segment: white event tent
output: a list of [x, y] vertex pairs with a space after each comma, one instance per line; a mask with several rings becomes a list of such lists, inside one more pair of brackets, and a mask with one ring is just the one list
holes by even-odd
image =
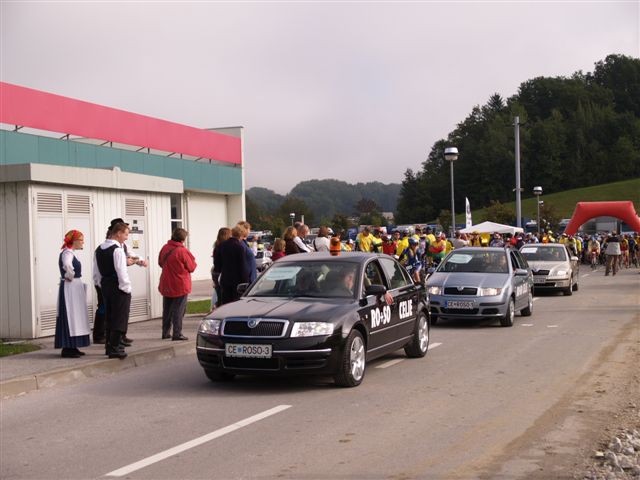
[[487, 221], [460, 230], [461, 233], [471, 233], [475, 232], [482, 233], [509, 233], [513, 235], [517, 233], [521, 233], [524, 231], [522, 228], [513, 226], [496, 223]]

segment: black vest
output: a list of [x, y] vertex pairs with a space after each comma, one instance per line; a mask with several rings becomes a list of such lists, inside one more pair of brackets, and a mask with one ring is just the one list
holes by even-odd
[[115, 244], [106, 249], [102, 249], [98, 247], [95, 252], [97, 266], [101, 276], [103, 277], [113, 277], [117, 278], [117, 273], [115, 269], [114, 258], [114, 250], [119, 246]]

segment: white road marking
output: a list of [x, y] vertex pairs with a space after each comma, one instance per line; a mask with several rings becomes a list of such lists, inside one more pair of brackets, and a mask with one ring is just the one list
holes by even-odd
[[239, 421], [233, 424], [164, 451], [139, 461], [106, 474], [106, 476], [117, 477], [121, 477], [180, 453], [215, 439], [258, 421], [281, 412], [291, 407], [291, 405], [280, 405], [273, 408]]
[[547, 328], [556, 328], [559, 326], [557, 325], [547, 325]]
[[382, 364], [375, 367], [375, 368], [382, 369], [387, 368], [401, 362], [405, 360], [405, 358], [397, 358], [399, 359], [394, 359], [386, 362]]
[[428, 348], [428, 350], [431, 350], [438, 347], [439, 346], [443, 344], [441, 343], [437, 343], [438, 342], [434, 343], [431, 343]]
[[534, 297], [533, 300], [533, 302], [538, 301], [536, 300], [540, 300], [538, 299], [542, 297]]
[[589, 273], [582, 275], [583, 278], [588, 276], [591, 274]]
[[520, 324], [521, 326], [526, 327], [531, 327], [535, 324]]

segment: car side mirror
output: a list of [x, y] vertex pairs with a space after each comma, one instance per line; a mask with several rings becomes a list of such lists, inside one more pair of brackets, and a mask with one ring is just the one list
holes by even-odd
[[515, 272], [515, 276], [528, 276], [529, 272], [528, 270], [524, 269], [516, 269]]
[[248, 289], [249, 283], [242, 283], [237, 285], [237, 292], [239, 295], [243, 295], [246, 291]]
[[427, 269], [427, 273], [430, 275], [434, 273], [435, 271], [435, 267], [430, 267]]
[[365, 293], [367, 296], [374, 295], [378, 297], [383, 295], [385, 294], [387, 290], [385, 286], [383, 285], [377, 284], [373, 284], [368, 286], [365, 288]]
[[570, 259], [572, 262], [578, 262], [579, 260], [580, 259], [576, 256], [571, 256]]

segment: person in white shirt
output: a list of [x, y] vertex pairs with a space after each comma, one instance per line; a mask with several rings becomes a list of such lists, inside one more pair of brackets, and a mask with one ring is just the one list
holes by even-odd
[[312, 251], [306, 244], [303, 240], [309, 232], [309, 229], [307, 225], [301, 223], [296, 226], [297, 232], [297, 236], [293, 239], [294, 243], [299, 247], [300, 252], [304, 252], [308, 253]]
[[111, 229], [111, 236], [102, 243], [95, 251], [95, 259], [105, 304], [106, 316], [106, 348], [105, 353], [111, 358], [127, 358], [122, 342], [123, 333], [126, 332], [129, 317], [131, 300], [131, 283], [127, 269], [127, 259], [123, 244], [128, 239], [129, 227], [124, 223], [117, 223]]
[[330, 248], [329, 229], [325, 226], [319, 227], [318, 236], [313, 240], [312, 245], [316, 252], [329, 252]]

